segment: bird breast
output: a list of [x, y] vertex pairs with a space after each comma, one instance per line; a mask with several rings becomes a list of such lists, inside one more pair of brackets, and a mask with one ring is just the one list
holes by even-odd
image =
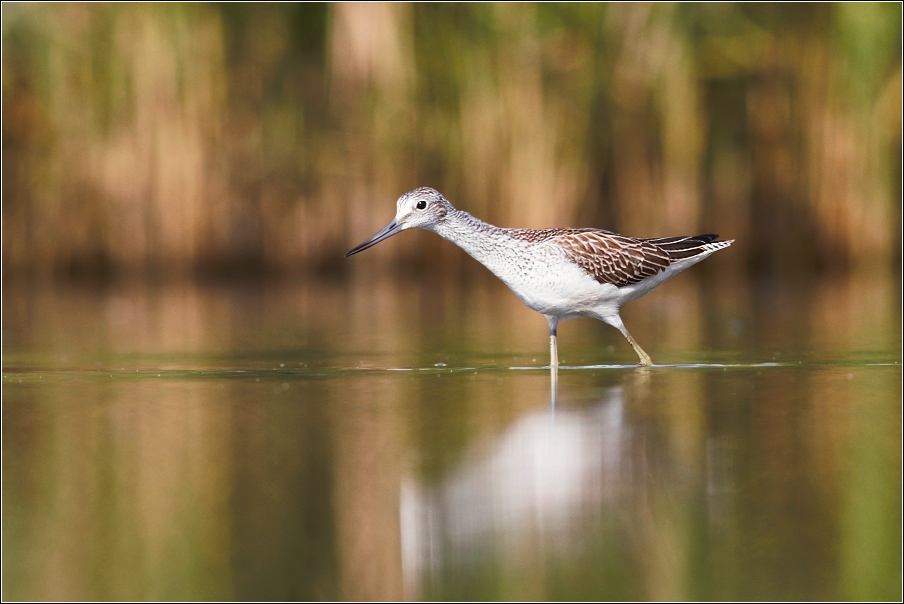
[[485, 266], [499, 278], [530, 308], [543, 314], [562, 317], [587, 315], [597, 310], [601, 304], [618, 302], [618, 288], [608, 283], [602, 284], [598, 282], [583, 269], [570, 260], [555, 243], [531, 243], [510, 239], [503, 244], [478, 248], [466, 251]]

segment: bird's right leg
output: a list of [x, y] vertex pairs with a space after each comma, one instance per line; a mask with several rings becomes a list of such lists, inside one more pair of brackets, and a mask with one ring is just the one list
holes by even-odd
[[641, 366], [652, 366], [652, 361], [650, 357], [637, 343], [629, 333], [625, 327], [620, 330], [632, 346], [639, 357]]
[[608, 316], [602, 320], [605, 322], [615, 327], [623, 334], [639, 356], [641, 366], [652, 366], [652, 361], [650, 357], [638, 344], [629, 333], [618, 315], [613, 316]]

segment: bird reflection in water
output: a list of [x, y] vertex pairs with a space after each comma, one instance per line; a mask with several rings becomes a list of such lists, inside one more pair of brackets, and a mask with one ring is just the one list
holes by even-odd
[[552, 413], [536, 412], [525, 415], [487, 447], [485, 443], [473, 443], [459, 467], [440, 484], [430, 487], [410, 478], [401, 484], [400, 511], [403, 573], [408, 597], [418, 598], [422, 577], [446, 564], [472, 560], [474, 551], [489, 548], [507, 556], [525, 548], [532, 549], [538, 536], [549, 554], [567, 556], [572, 546], [572, 538], [582, 532], [589, 512], [618, 499], [624, 465], [623, 458], [632, 433], [624, 418], [624, 386], [617, 386], [604, 389], [597, 404], [589, 408], [556, 409], [557, 374], [553, 371], [551, 381]]
[[[679, 562], [673, 558], [678, 550], [663, 545], [674, 541], [674, 531], [689, 521], [685, 514], [700, 495], [706, 498], [710, 527], [718, 531], [730, 529], [735, 496], [731, 440], [707, 441], [700, 459], [673, 449], [679, 434], [669, 427], [670, 415], [656, 412], [653, 371], [637, 368], [616, 385], [597, 390], [592, 406], [573, 400], [574, 393], [563, 392], [565, 402], [558, 398], [556, 372], [551, 373], [551, 408], [525, 414], [492, 439], [472, 442], [459, 463], [439, 483], [428, 483], [409, 477], [401, 482], [400, 521], [403, 577], [407, 598], [422, 599], [431, 595], [423, 591], [461, 570], [498, 562], [518, 576], [534, 576], [553, 561], [579, 560], [599, 551], [625, 548], [631, 558], [656, 577]], [[547, 594], [537, 585], [517, 594], [525, 599], [543, 599]], [[682, 592], [680, 586], [668, 584], [660, 595]], [[703, 461], [702, 473], [697, 472], [697, 461]]]

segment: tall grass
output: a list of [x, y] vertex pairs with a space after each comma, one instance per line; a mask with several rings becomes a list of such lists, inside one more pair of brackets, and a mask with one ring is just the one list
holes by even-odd
[[[457, 206], [505, 226], [594, 225], [639, 236], [715, 231], [737, 240], [733, 262], [756, 271], [793, 273], [821, 268], [899, 266], [901, 246], [901, 5], [859, 3], [823, 5], [522, 4], [514, 5], [343, 4], [331, 5], [5, 5], [2, 26], [3, 74], [3, 269], [5, 275], [189, 274], [200, 272], [340, 270], [340, 253], [390, 220], [398, 194], [416, 186], [436, 186]], [[408, 265], [458, 257], [447, 247], [413, 236], [407, 244], [375, 247], [374, 256]]]

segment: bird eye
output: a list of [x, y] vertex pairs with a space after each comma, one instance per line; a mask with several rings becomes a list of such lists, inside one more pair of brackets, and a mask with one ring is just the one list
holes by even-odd
[[425, 209], [426, 205], [427, 205], [425, 201], [423, 200], [419, 200], [416, 205], [416, 209], [421, 210]]

